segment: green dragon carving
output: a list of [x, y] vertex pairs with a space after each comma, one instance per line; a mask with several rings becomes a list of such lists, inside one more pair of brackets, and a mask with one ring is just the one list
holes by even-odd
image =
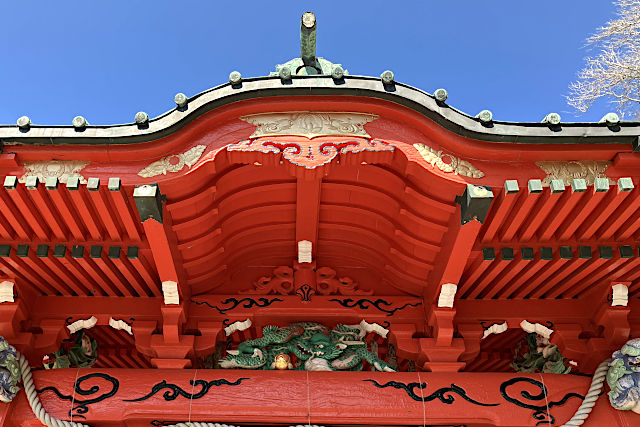
[[[46, 369], [55, 369], [75, 367], [82, 368], [89, 368], [93, 366], [97, 360], [98, 354], [98, 344], [96, 340], [92, 338], [82, 330], [72, 335], [71, 340], [65, 340], [57, 351], [45, 357], [43, 365]], [[70, 345], [69, 341], [73, 341], [73, 345]]]
[[262, 337], [245, 341], [239, 345], [237, 350], [227, 350], [227, 356], [220, 361], [220, 368], [269, 369], [275, 369], [275, 357], [280, 354], [293, 354], [299, 361], [297, 366], [289, 365], [290, 369], [317, 371], [350, 370], [354, 371], [362, 370], [364, 360], [378, 371], [394, 372], [393, 368], [367, 349], [367, 343], [363, 338], [368, 332], [373, 331], [385, 337], [388, 331], [376, 324], [369, 324], [363, 321], [358, 325], [339, 325], [331, 330], [322, 324], [309, 322], [293, 323], [286, 327], [264, 326]]
[[[565, 374], [571, 372], [571, 367], [565, 365], [565, 359], [556, 345], [550, 343], [548, 339], [533, 332], [526, 335], [526, 338], [520, 341], [514, 352], [514, 360], [511, 366], [516, 372], [529, 373], [537, 372], [548, 373]], [[521, 351], [524, 346], [525, 351]]]

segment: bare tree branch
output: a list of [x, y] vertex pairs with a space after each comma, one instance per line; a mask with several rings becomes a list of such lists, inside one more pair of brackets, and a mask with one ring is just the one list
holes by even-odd
[[640, 111], [640, 0], [618, 0], [613, 3], [618, 7], [617, 13], [618, 18], [608, 22], [593, 35], [587, 39], [587, 45], [601, 50], [597, 56], [585, 58], [586, 65], [578, 74], [578, 80], [570, 84], [569, 89], [568, 104], [585, 113], [597, 99], [608, 99], [610, 103], [614, 104], [622, 117], [630, 115], [637, 116]]

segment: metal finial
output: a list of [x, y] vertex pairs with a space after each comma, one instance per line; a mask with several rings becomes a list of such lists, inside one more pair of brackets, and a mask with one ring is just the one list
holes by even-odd
[[135, 122], [140, 125], [145, 124], [149, 121], [149, 117], [147, 113], [142, 111], [135, 114]]
[[188, 100], [187, 96], [183, 93], [179, 93], [174, 96], [174, 101], [178, 106], [179, 107], [184, 107], [187, 105], [188, 101]]
[[542, 121], [542, 123], [546, 123], [553, 126], [559, 125], [561, 121], [561, 116], [557, 113], [550, 113], [546, 115]]
[[394, 79], [394, 74], [392, 71], [388, 70], [387, 70], [383, 72], [380, 77], [383, 83], [385, 84], [389, 84], [393, 83]]
[[301, 52], [301, 58], [306, 66], [316, 66], [316, 32], [317, 28], [316, 23], [316, 18], [313, 12], [304, 12], [301, 18], [300, 40]]
[[241, 82], [242, 78], [241, 73], [237, 71], [232, 71], [229, 76], [229, 82], [233, 85], [239, 84]]
[[87, 120], [82, 116], [77, 116], [73, 118], [72, 125], [77, 129], [81, 129], [85, 127], [89, 124]]
[[619, 116], [615, 113], [611, 112], [612, 113], [607, 113], [600, 121], [600, 123], [605, 123], [610, 126], [618, 124], [620, 120]]
[[447, 100], [448, 96], [448, 94], [446, 90], [442, 88], [435, 90], [434, 95], [435, 99], [439, 102], [444, 102]]
[[492, 122], [493, 118], [492, 113], [490, 110], [483, 110], [477, 114], [476, 118], [477, 118], [483, 123], [488, 123]]
[[22, 116], [17, 120], [17, 124], [19, 128], [24, 130], [29, 129], [30, 125], [32, 124], [30, 118], [27, 116]]

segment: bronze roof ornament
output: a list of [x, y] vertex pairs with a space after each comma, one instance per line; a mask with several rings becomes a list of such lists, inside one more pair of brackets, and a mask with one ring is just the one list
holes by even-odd
[[336, 79], [341, 79], [344, 75], [348, 75], [348, 71], [344, 69], [340, 64], [335, 64], [323, 58], [316, 56], [317, 26], [316, 18], [314, 12], [304, 12], [301, 18], [300, 33], [300, 57], [292, 59], [284, 64], [280, 64], [276, 66], [276, 71], [269, 74], [272, 76], [280, 76], [283, 80], [287, 81], [293, 76], [324, 75], [331, 75]]

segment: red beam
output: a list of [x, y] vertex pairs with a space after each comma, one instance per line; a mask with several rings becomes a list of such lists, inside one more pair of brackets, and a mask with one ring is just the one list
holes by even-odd
[[[572, 375], [493, 373], [365, 372], [330, 372], [215, 370], [140, 369], [86, 369], [79, 373], [83, 376], [99, 373], [118, 382], [117, 396], [106, 396], [92, 402], [92, 397], [103, 396], [112, 389], [111, 383], [102, 378], [93, 378], [77, 386], [87, 391], [89, 381], [97, 393], [83, 396], [88, 401], [82, 422], [99, 427], [125, 423], [148, 426], [152, 420], [217, 422], [233, 424], [271, 424], [286, 421], [290, 424], [344, 424], [345, 420], [355, 425], [470, 425], [480, 423], [501, 427], [534, 425], [541, 420], [528, 405], [540, 406], [540, 402], [524, 399], [522, 390], [536, 395], [539, 389], [531, 384], [544, 384], [548, 402], [564, 402], [547, 409], [558, 425], [565, 423], [575, 412], [582, 401], [570, 393], [586, 394], [591, 381], [588, 377]], [[57, 389], [60, 395], [72, 396], [76, 378], [68, 369], [34, 371], [34, 382], [37, 388], [49, 390], [38, 394], [50, 416], [68, 420], [69, 404], [50, 389]], [[634, 425], [637, 415], [629, 411], [618, 411], [612, 408], [606, 396], [601, 396], [588, 420], [589, 425], [604, 426], [625, 424]], [[24, 393], [20, 393], [11, 405], [12, 413], [8, 427], [25, 426], [35, 422]], [[163, 391], [153, 393], [160, 382], [191, 392], [193, 382], [213, 384], [192, 400], [179, 395], [171, 401]], [[257, 399], [265, 394], [265, 390], [286, 390], [286, 405], [272, 397]], [[428, 400], [420, 399], [443, 391], [453, 400], [445, 402], [438, 399]], [[409, 386], [408, 390], [391, 387], [390, 382]], [[447, 392], [454, 385], [465, 394]], [[425, 389], [409, 385], [426, 383]]]

